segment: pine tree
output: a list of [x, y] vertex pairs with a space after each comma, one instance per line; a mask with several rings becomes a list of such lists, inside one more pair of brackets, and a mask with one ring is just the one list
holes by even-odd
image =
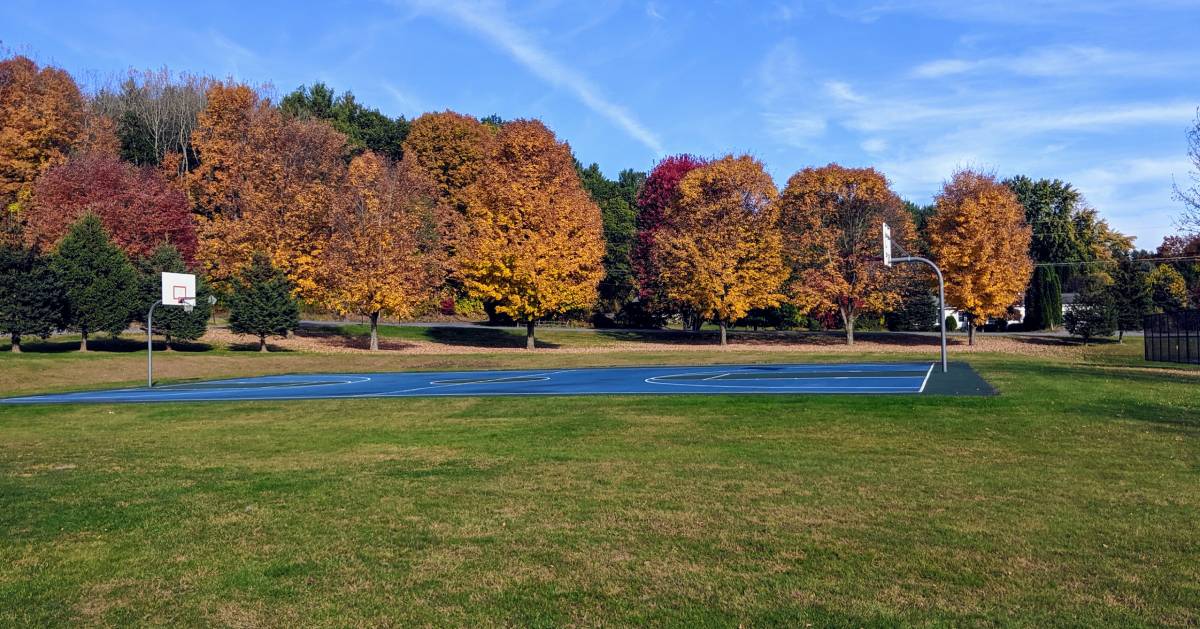
[[254, 254], [250, 265], [240, 273], [234, 282], [233, 292], [230, 298], [230, 311], [229, 326], [231, 331], [237, 334], [252, 334], [259, 338], [259, 351], [267, 352], [266, 337], [271, 336], [283, 337], [299, 325], [299, 307], [293, 296], [293, 285], [281, 271], [275, 268], [265, 254], [259, 252]]
[[1062, 324], [1061, 286], [1058, 274], [1052, 267], [1036, 267], [1029, 287], [1026, 292], [1025, 303], [1026, 310], [1024, 323], [1027, 331], [1054, 329]]
[[[194, 308], [189, 312], [180, 307], [160, 307], [156, 309], [153, 321], [153, 331], [164, 335], [168, 351], [174, 341], [190, 341], [198, 339], [205, 334], [212, 306], [209, 302], [210, 290], [202, 276], [197, 276]], [[138, 303], [144, 305], [144, 310], [148, 311], [149, 305], [161, 299], [161, 276], [162, 272], [190, 273], [181, 254], [173, 245], [163, 244], [148, 257], [138, 261], [137, 266], [139, 274], [139, 295]], [[136, 313], [136, 318], [144, 324], [146, 313], [140, 308]]]
[[34, 249], [25, 249], [13, 246], [0, 246], [0, 332], [11, 336], [11, 352], [19, 353], [22, 336], [31, 335], [46, 338], [55, 330], [62, 327], [65, 303], [62, 287], [50, 264], [50, 258], [41, 255]]
[[899, 307], [885, 313], [885, 322], [888, 329], [894, 331], [928, 331], [938, 329], [939, 309], [936, 297], [936, 287], [930, 287], [928, 282], [915, 277], [911, 281], [907, 282], [900, 292], [902, 301]]
[[81, 333], [80, 351], [86, 351], [89, 334], [102, 331], [115, 336], [125, 329], [137, 309], [138, 285], [136, 273], [123, 252], [109, 240], [98, 217], [94, 214], [87, 214], [70, 229], [59, 245], [51, 265], [62, 282], [67, 301], [67, 324]]
[[1080, 337], [1086, 346], [1093, 337], [1110, 336], [1117, 330], [1116, 310], [1112, 298], [1107, 289], [1097, 278], [1090, 278], [1070, 309], [1064, 315], [1064, 325], [1070, 334]]
[[1139, 263], [1128, 257], [1122, 257], [1119, 262], [1118, 268], [1113, 275], [1113, 283], [1107, 288], [1114, 305], [1118, 335], [1121, 340], [1125, 331], [1142, 329], [1144, 316], [1153, 312], [1153, 304], [1151, 288], [1147, 280], [1148, 270], [1144, 263]]

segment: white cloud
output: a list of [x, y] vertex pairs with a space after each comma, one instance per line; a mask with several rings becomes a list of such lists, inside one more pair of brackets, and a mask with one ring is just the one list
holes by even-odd
[[490, 2], [473, 2], [465, 0], [413, 0], [414, 5], [425, 11], [449, 17], [456, 23], [480, 34], [499, 47], [534, 74], [549, 83], [573, 93], [587, 108], [606, 118], [657, 155], [663, 155], [665, 151], [659, 138], [642, 124], [622, 106], [602, 96], [599, 89], [586, 76], [555, 58], [524, 31], [509, 21], [500, 5]]
[[810, 146], [812, 140], [824, 133], [828, 125], [824, 118], [802, 114], [787, 115], [772, 113], [765, 113], [764, 118], [768, 133], [776, 140], [787, 145], [806, 148]]
[[881, 153], [887, 150], [889, 145], [886, 139], [875, 137], [877, 138], [869, 138], [860, 143], [860, 147], [866, 152], [874, 154], [877, 153]]
[[939, 19], [972, 22], [1015, 23], [1052, 23], [1082, 15], [1118, 15], [1136, 12], [1185, 10], [1197, 8], [1197, 0], [1090, 0], [1082, 2], [1078, 0], [1028, 0], [1019, 4], [1006, 0], [975, 0], [965, 2], [961, 0], [844, 0], [833, 7], [838, 14], [870, 22], [890, 14], [904, 13], [935, 16]]
[[973, 63], [964, 60], [956, 59], [942, 59], [924, 63], [916, 67], [912, 72], [913, 75], [920, 78], [938, 78], [951, 75], [960, 74], [969, 71], [974, 67]]
[[864, 97], [855, 92], [848, 83], [840, 81], [828, 81], [824, 83], [825, 90], [828, 94], [836, 99], [847, 102], [856, 103], [861, 103], [865, 102]]
[[406, 92], [403, 91], [390, 82], [383, 82], [381, 86], [396, 102], [399, 107], [405, 112], [411, 114], [420, 114], [427, 110], [419, 99]]
[[1072, 45], [1031, 48], [1017, 55], [998, 56], [975, 59], [950, 58], [933, 60], [918, 65], [909, 72], [915, 78], [933, 79], [972, 73], [999, 73], [1039, 78], [1076, 76], [1093, 77], [1098, 75], [1113, 76], [1164, 76], [1182, 73], [1199, 64], [1193, 57], [1170, 54], [1153, 54], [1113, 51], [1101, 47]]

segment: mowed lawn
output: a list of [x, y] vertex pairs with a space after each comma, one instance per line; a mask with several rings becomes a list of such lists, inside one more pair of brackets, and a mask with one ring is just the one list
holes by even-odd
[[[968, 359], [1002, 394], [989, 398], [772, 396], [431, 399], [19, 407], [0, 408], [0, 625], [584, 626], [640, 624], [706, 626], [1036, 625], [1187, 626], [1200, 621], [1200, 371], [1141, 363], [1137, 344], [1127, 342], [1069, 360], [974, 354]], [[161, 362], [178, 377], [322, 369], [747, 361], [754, 352], [736, 351], [670, 355], [623, 353], [390, 357], [176, 353]], [[0, 395], [77, 387], [81, 378], [135, 384], [145, 353], [63, 353], [0, 358]], [[770, 354], [769, 361], [818, 361], [811, 355]]]

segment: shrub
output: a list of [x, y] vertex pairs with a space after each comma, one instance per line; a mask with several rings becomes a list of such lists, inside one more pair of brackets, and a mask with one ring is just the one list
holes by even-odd
[[948, 315], [945, 320], [945, 326], [947, 331], [950, 332], [956, 331], [959, 328], [957, 319], [952, 315]]
[[1101, 336], [1110, 336], [1115, 333], [1117, 325], [1116, 309], [1111, 295], [1100, 281], [1093, 279], [1078, 296], [1074, 304], [1064, 315], [1064, 325], [1069, 333], [1082, 339], [1085, 346], [1091, 338]]
[[259, 338], [259, 351], [267, 351], [266, 340], [267, 336], [283, 337], [299, 325], [299, 307], [292, 295], [293, 286], [283, 273], [274, 267], [264, 254], [256, 252], [250, 265], [240, 273], [235, 281], [230, 301], [229, 327], [235, 334], [251, 334]]

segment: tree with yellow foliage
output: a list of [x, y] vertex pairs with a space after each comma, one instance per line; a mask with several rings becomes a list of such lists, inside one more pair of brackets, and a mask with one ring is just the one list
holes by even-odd
[[457, 242], [461, 237], [467, 211], [467, 190], [481, 175], [495, 137], [496, 130], [473, 117], [448, 110], [424, 114], [414, 120], [403, 143], [403, 155], [411, 157], [418, 166], [425, 171], [436, 186], [439, 200], [451, 211], [442, 213], [444, 221], [441, 230], [445, 236], [443, 242], [451, 272], [455, 272], [454, 254]]
[[855, 322], [862, 312], [881, 312], [900, 304], [906, 276], [893, 269], [887, 269], [879, 262], [881, 223], [888, 224], [896, 241], [907, 247], [914, 230], [911, 217], [900, 199], [890, 188], [885, 176], [872, 168], [847, 168], [832, 163], [824, 167], [803, 169], [791, 177], [780, 199], [780, 227], [783, 237], [784, 259], [791, 273], [786, 292], [795, 305], [805, 310], [838, 310], [845, 328], [847, 344], [853, 345]]
[[63, 70], [51, 67], [39, 68], [35, 62], [24, 56], [16, 56], [0, 61], [0, 213], [4, 213], [1, 227], [11, 235], [19, 224], [19, 211], [29, 199], [34, 181], [38, 175], [51, 166], [65, 160], [83, 124], [84, 114], [84, 99], [73, 79]]
[[727, 345], [727, 325], [731, 322], [745, 316], [750, 309], [777, 305], [783, 297], [779, 290], [784, 270], [781, 257], [781, 242], [778, 226], [777, 190], [760, 162], [748, 156], [735, 157], [730, 155], [690, 171], [680, 180], [675, 200], [665, 208], [662, 226], [656, 237], [654, 252], [656, 266], [660, 269], [660, 282], [667, 298], [719, 323], [721, 345]]
[[312, 297], [318, 293], [319, 259], [330, 210], [346, 178], [346, 138], [324, 122], [286, 117], [247, 85], [217, 83], [208, 88], [206, 107], [201, 113], [191, 141], [200, 158], [200, 165], [185, 175], [189, 197], [201, 216], [198, 229], [200, 240], [198, 256], [208, 277], [219, 285], [228, 282], [240, 268], [249, 263], [255, 251], [267, 252], [273, 265], [287, 274], [301, 296]]
[[520, 120], [507, 123], [497, 134], [489, 156], [474, 183], [466, 190], [466, 230], [457, 250], [458, 264], [465, 288], [475, 297], [494, 301], [497, 311], [527, 325], [527, 349], [535, 348], [534, 323], [544, 317], [591, 306], [597, 298], [597, 285], [604, 273], [602, 262], [604, 251], [601, 212], [581, 185], [568, 144], [562, 143], [540, 122]]
[[1032, 232], [1025, 220], [1025, 210], [1010, 189], [989, 175], [967, 170], [956, 172], [936, 198], [936, 210], [928, 224], [930, 251], [944, 273], [947, 302], [967, 316], [969, 343], [973, 344], [973, 334], [976, 323], [987, 318], [1004, 316], [1009, 308], [1018, 302], [1032, 275], [1033, 265], [1028, 253]]
[[436, 190], [425, 174], [407, 157], [397, 164], [368, 150], [350, 163], [345, 195], [330, 217], [330, 236], [321, 257], [322, 274], [318, 289], [323, 303], [341, 314], [366, 314], [371, 322], [370, 350], [378, 350], [378, 320], [383, 313], [398, 317], [411, 317], [443, 281], [441, 258], [442, 252], [438, 242]]

